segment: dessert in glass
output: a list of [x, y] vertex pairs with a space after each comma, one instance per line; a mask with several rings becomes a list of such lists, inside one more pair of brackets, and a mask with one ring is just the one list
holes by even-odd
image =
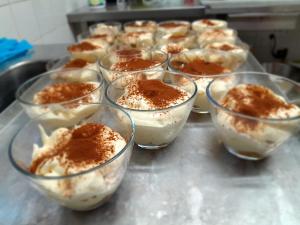
[[187, 48], [183, 48], [183, 47], [175, 43], [167, 43], [169, 44], [162, 45], [158, 45], [157, 48], [158, 49], [168, 54], [169, 57], [171, 57], [171, 55], [180, 53], [181, 52], [188, 51], [188, 49]]
[[256, 72], [237, 72], [229, 75], [234, 81], [220, 92], [217, 87], [220, 79], [216, 79], [210, 83], [207, 89], [207, 93], [208, 99], [211, 105], [211, 113], [212, 119], [217, 131], [227, 150], [233, 154], [241, 158], [251, 160], [259, 160], [269, 155], [298, 132], [300, 127], [300, 110], [299, 106], [300, 84], [293, 81], [282, 77], [266, 73]]
[[189, 31], [190, 27], [190, 23], [187, 21], [175, 20], [171, 20], [169, 21], [164, 21], [159, 23], [158, 26], [157, 31], [161, 33], [167, 33], [172, 34], [183, 35], [185, 34]]
[[81, 39], [81, 42], [88, 42], [92, 44], [103, 46], [111, 45], [113, 44], [115, 39], [115, 35], [107, 34], [97, 34], [93, 35], [89, 35]]
[[236, 31], [232, 29], [227, 28], [225, 29], [208, 29], [204, 31], [198, 35], [198, 43], [201, 48], [206, 46], [208, 44], [215, 42], [225, 42], [234, 44], [235, 43], [237, 39], [237, 35]]
[[245, 43], [234, 44], [226, 42], [214, 42], [205, 46], [205, 49], [212, 49], [222, 51], [227, 53], [229, 57], [229, 66], [232, 67], [236, 65], [243, 64], [247, 60], [249, 49], [248, 45], [244, 44]]
[[192, 48], [196, 47], [196, 37], [195, 33], [191, 32], [188, 32], [184, 34], [178, 34], [162, 33], [158, 33], [156, 36], [156, 43], [159, 45], [163, 45], [171, 43], [173, 43], [184, 48]]
[[[177, 136], [184, 126], [189, 115], [197, 92], [197, 87], [193, 80], [186, 76], [179, 73], [173, 73], [169, 71], [164, 71], [164, 76], [158, 79], [146, 73], [131, 74], [120, 77], [109, 84], [106, 90], [106, 97], [110, 103], [122, 108], [130, 114], [135, 124], [136, 130], [135, 137], [135, 141], [141, 148], [150, 149], [157, 149], [165, 147], [171, 143]], [[162, 71], [158, 71], [152, 70], [153, 73], [157, 72], [160, 75]]]
[[121, 45], [123, 45], [134, 48], [150, 48], [154, 43], [154, 38], [153, 33], [149, 32], [141, 31], [137, 32], [124, 32], [119, 35], [118, 40]]
[[[16, 98], [25, 110], [29, 117], [34, 118], [40, 115], [44, 114], [42, 124], [68, 126], [77, 122], [95, 112], [95, 105], [89, 104], [86, 103], [98, 103], [102, 101], [104, 89], [104, 80], [100, 74], [97, 71], [85, 69], [68, 69], [62, 70], [60, 69], [46, 72], [27, 81], [19, 87], [16, 93]], [[60, 78], [72, 74], [77, 75], [80, 74], [89, 74], [96, 79], [92, 81], [68, 81]], [[59, 74], [59, 79], [56, 79], [58, 75]]]
[[138, 20], [134, 21], [131, 21], [124, 24], [124, 31], [127, 32], [149, 32], [153, 33], [156, 32], [157, 27], [157, 23], [155, 21], [149, 20]]
[[[63, 73], [58, 72], [51, 77], [54, 79], [59, 79], [67, 81], [72, 81], [74, 82], [79, 81], [77, 82], [84, 81], [93, 81], [97, 80], [97, 76], [94, 71], [100, 72], [100, 70], [96, 62], [86, 61], [88, 60], [78, 58], [72, 59], [67, 58], [69, 59], [64, 59], [64, 62], [62, 66], [60, 62], [60, 66], [57, 68], [61, 68], [63, 71]], [[69, 73], [67, 73], [67, 70], [69, 70]], [[73, 69], [78, 69], [76, 70], [71, 70]]]
[[[182, 72], [186, 74], [192, 78], [195, 82], [198, 88], [197, 96], [193, 108], [193, 112], [200, 113], [208, 113], [209, 109], [209, 104], [207, 100], [206, 93], [206, 88], [209, 83], [215, 78], [221, 75], [229, 73], [233, 70], [228, 65], [228, 56], [218, 51], [203, 49], [193, 49], [195, 50], [186, 51], [172, 56], [169, 61], [169, 70], [177, 72]], [[231, 79], [223, 79], [224, 84], [219, 87], [221, 90], [227, 83], [231, 83]]]
[[[105, 79], [110, 82], [123, 75], [128, 74], [135, 72], [143, 72], [154, 69], [165, 69], [167, 66], [168, 55], [160, 50], [143, 50], [133, 49], [127, 48], [129, 49], [121, 49], [110, 53], [107, 58], [105, 58], [101, 61], [99, 61], [99, 66]], [[155, 76], [160, 74], [156, 73], [155, 72]]]
[[227, 28], [227, 22], [223, 20], [213, 19], [201, 19], [192, 22], [192, 29], [197, 32], [200, 33], [208, 29], [222, 29]]
[[88, 61], [95, 61], [104, 57], [106, 50], [106, 44], [101, 45], [97, 44], [83, 41], [83, 42], [78, 43], [70, 45], [67, 49], [73, 58], [79, 58], [84, 59]]
[[111, 35], [111, 34], [115, 36], [120, 32], [122, 28], [122, 24], [120, 22], [116, 22], [110, 21], [112, 22], [105, 22], [94, 24], [89, 27], [90, 34], [93, 35], [97, 35], [106, 34]]
[[130, 117], [124, 110], [103, 104], [93, 104], [94, 113], [68, 126], [64, 126], [57, 124], [54, 126], [41, 125], [40, 121], [44, 120], [45, 115], [32, 119], [19, 131], [12, 141], [9, 151], [9, 158], [15, 169], [25, 176], [35, 188], [47, 198], [54, 200], [61, 205], [71, 209], [84, 211], [94, 209], [107, 201], [117, 189], [121, 182], [125, 174], [132, 150], [134, 141], [134, 127]]

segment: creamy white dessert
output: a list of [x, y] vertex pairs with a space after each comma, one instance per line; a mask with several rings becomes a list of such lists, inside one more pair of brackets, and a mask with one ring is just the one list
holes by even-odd
[[200, 33], [208, 29], [222, 29], [227, 28], [227, 22], [222, 20], [214, 19], [200, 19], [202, 20], [197, 20], [192, 23], [192, 29], [197, 32]]
[[99, 45], [93, 44], [89, 42], [80, 42], [82, 43], [74, 44], [72, 45], [67, 48], [73, 58], [79, 58], [84, 59], [88, 61], [95, 61], [105, 56], [106, 50], [106, 45]]
[[[184, 52], [181, 56], [180, 54], [173, 57], [170, 62], [170, 66], [171, 70], [184, 72], [190, 76], [195, 82], [197, 86], [198, 90], [196, 99], [194, 103], [194, 107], [193, 111], [198, 112], [204, 112], [202, 113], [208, 112], [209, 108], [209, 104], [206, 95], [206, 87], [213, 79], [219, 75], [224, 74], [231, 72], [231, 70], [220, 63], [220, 58], [216, 57], [212, 54], [199, 55], [195, 52], [189, 51], [191, 52]], [[228, 79], [223, 79], [224, 87], [227, 82], [232, 82]], [[222, 88], [222, 84], [218, 87]]]
[[204, 47], [208, 44], [215, 42], [225, 42], [234, 44], [236, 42], [237, 38], [236, 31], [232, 29], [226, 28], [228, 29], [209, 29], [204, 31], [198, 35], [198, 43], [200, 47]]
[[135, 21], [129, 22], [124, 24], [124, 28], [125, 32], [149, 32], [153, 33], [156, 32], [157, 26], [156, 22], [149, 20], [137, 20]]
[[[284, 98], [276, 94], [271, 90], [261, 85], [251, 84], [239, 84], [228, 91], [219, 101], [222, 106], [229, 110], [243, 115], [252, 117], [252, 119], [232, 114], [220, 109], [216, 112], [215, 123], [220, 134], [226, 146], [231, 149], [236, 153], [242, 156], [259, 159], [265, 157], [267, 154], [275, 149], [292, 135], [300, 126], [300, 120], [284, 121], [287, 119], [300, 116], [300, 108], [296, 105], [287, 103]], [[282, 119], [282, 121], [264, 121], [258, 119]]]
[[157, 34], [156, 39], [156, 43], [160, 45], [162, 45], [172, 43], [176, 44], [184, 48], [192, 48], [196, 47], [196, 37], [194, 33], [190, 32], [189, 33], [183, 34], [172, 34], [168, 33], [164, 34], [164, 33], [161, 34]]
[[99, 23], [90, 27], [90, 33], [93, 35], [101, 35], [103, 34], [114, 35], [114, 36], [118, 34], [120, 30], [120, 24], [119, 27], [116, 23], [116, 25], [111, 24]]
[[[97, 81], [97, 76], [95, 71], [100, 72], [100, 70], [95, 62], [90, 62], [86, 60], [82, 59], [71, 59], [70, 61], [65, 64], [62, 68], [62, 71], [59, 71], [55, 74], [53, 74], [52, 78], [55, 79], [71, 82], [80, 82]], [[74, 69], [78, 69], [79, 70], [74, 70]]]
[[114, 35], [104, 34], [99, 34], [95, 35], [92, 35], [82, 40], [83, 42], [87, 42], [97, 45], [104, 46], [108, 45], [113, 44], [114, 40], [115, 40], [115, 36]]
[[[62, 127], [54, 130], [51, 134], [47, 135], [44, 129], [40, 126], [41, 138], [42, 143], [40, 147], [35, 143], [33, 147], [32, 162], [29, 171], [37, 175], [48, 177], [63, 177], [69, 175], [76, 174], [94, 168], [104, 163], [112, 158], [122, 150], [126, 145], [126, 141], [119, 133], [104, 125], [93, 123], [88, 123], [76, 127], [72, 129]], [[121, 161], [114, 161], [109, 164], [101, 168], [96, 169], [87, 173], [69, 178], [53, 179], [52, 180], [42, 179], [38, 182], [50, 196], [57, 200], [63, 205], [76, 210], [88, 210], [96, 207], [112, 195], [117, 188], [122, 178], [123, 174], [121, 167]]]
[[[144, 72], [151, 69], [162, 70], [165, 66], [166, 68], [167, 56], [162, 52], [157, 53], [155, 52], [142, 51], [136, 52], [136, 50], [129, 51], [125, 50], [120, 53], [112, 53], [110, 58], [102, 61], [102, 65], [100, 67], [103, 74], [106, 80], [110, 82], [123, 75], [129, 74], [135, 72]], [[152, 79], [159, 79], [163, 74], [163, 72], [159, 73], [154, 73], [155, 75]], [[153, 72], [148, 72], [151, 73]]]
[[169, 44], [159, 46], [159, 49], [164, 52], [168, 54], [169, 55], [177, 54], [181, 52], [188, 51], [188, 49], [187, 48], [183, 48], [183, 47], [175, 43], [167, 43]]
[[172, 34], [183, 35], [187, 33], [189, 31], [190, 27], [190, 23], [186, 21], [175, 20], [173, 21], [165, 21], [158, 24], [158, 26], [157, 31], [161, 33], [167, 33]]
[[28, 115], [32, 118], [45, 114], [42, 118], [41, 123], [46, 124], [49, 126], [70, 126], [78, 122], [92, 114], [98, 109], [96, 105], [90, 104], [86, 105], [84, 104], [90, 103], [94, 103], [101, 102], [102, 95], [102, 91], [99, 87], [100, 83], [94, 82], [67, 82], [62, 83], [58, 83], [47, 86], [43, 89], [36, 93], [33, 97], [33, 102], [35, 105], [26, 108]]
[[229, 67], [234, 68], [235, 68], [242, 64], [247, 60], [248, 52], [248, 48], [245, 44], [242, 46], [226, 42], [213, 42], [215, 43], [211, 43], [205, 46], [206, 49], [212, 49], [221, 51], [225, 52], [229, 55], [228, 60]]
[[119, 37], [119, 41], [123, 44], [132, 47], [136, 48], [134, 47], [144, 48], [151, 47], [154, 43], [154, 38], [153, 33], [149, 32], [142, 31], [138, 32], [131, 32], [121, 33]]
[[[141, 79], [132, 81], [126, 86], [123, 94], [117, 99], [116, 103], [127, 109], [133, 119], [136, 126], [135, 141], [138, 144], [144, 146], [163, 146], [168, 144], [173, 141], [186, 122], [188, 116], [191, 108], [188, 104], [173, 108], [169, 108], [178, 105], [187, 101], [191, 97], [190, 93], [178, 87], [168, 85], [159, 80], [149, 80]], [[154, 111], [157, 110], [161, 110], [163, 109], [167, 109], [163, 111]]]

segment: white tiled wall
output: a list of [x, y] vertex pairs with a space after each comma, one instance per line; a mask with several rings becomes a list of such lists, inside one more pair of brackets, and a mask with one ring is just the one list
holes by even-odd
[[20, 39], [25, 39], [34, 44], [68, 43], [73, 42], [74, 39], [68, 24], [66, 14], [71, 11], [84, 6], [87, 4], [87, 0], [0, 0], [0, 37], [4, 37]]

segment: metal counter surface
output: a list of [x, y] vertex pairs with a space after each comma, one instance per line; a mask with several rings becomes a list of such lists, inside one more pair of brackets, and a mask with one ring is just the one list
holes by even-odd
[[[9, 161], [7, 152], [12, 137], [28, 119], [17, 103], [16, 103], [7, 108], [15, 114], [7, 113], [5, 118], [1, 114], [0, 121], [6, 121], [6, 125], [0, 132], [1, 141], [0, 154], [0, 225], [33, 225], [37, 224], [50, 225], [112, 224], [139, 225], [165, 224], [180, 225], [186, 224], [209, 225], [300, 225], [300, 184], [299, 173], [300, 167], [299, 136], [294, 138], [277, 152], [265, 160], [257, 162], [252, 162], [241, 160], [229, 154], [219, 141], [208, 115], [199, 115], [192, 113], [184, 129], [175, 141], [167, 148], [155, 151], [143, 150], [135, 147], [127, 173], [120, 187], [108, 203], [90, 212], [77, 212], [62, 207], [53, 202], [49, 201], [38, 193], [30, 186], [28, 181], [12, 167]], [[262, 67], [257, 62], [251, 54], [244, 70], [262, 71]]]

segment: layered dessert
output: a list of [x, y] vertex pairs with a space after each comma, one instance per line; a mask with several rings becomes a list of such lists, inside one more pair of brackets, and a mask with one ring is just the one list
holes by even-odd
[[[106, 80], [110, 82], [123, 75], [129, 74], [135, 72], [143, 72], [152, 69], [156, 69], [158, 70], [166, 68], [167, 59], [167, 55], [159, 50], [155, 51], [141, 51], [133, 49], [129, 50], [123, 49], [125, 50], [119, 50], [111, 54], [109, 58], [105, 59], [100, 63], [100, 67], [103, 74]], [[158, 78], [163, 74], [158, 77]]]
[[96, 82], [64, 82], [60, 83], [55, 83], [47, 86], [42, 89], [34, 94], [32, 102], [33, 102], [34, 106], [29, 108], [27, 113], [33, 118], [43, 114], [48, 115], [43, 117], [43, 123], [53, 126], [61, 125], [64, 126], [68, 126], [75, 123], [92, 114], [97, 110], [97, 106], [92, 104], [86, 104], [89, 103], [96, 103], [101, 101], [102, 93], [101, 95], [100, 83]]
[[186, 21], [175, 20], [173, 21], [165, 21], [158, 24], [157, 32], [158, 30], [158, 32], [171, 34], [184, 35], [189, 31], [190, 27], [190, 23]]
[[159, 49], [164, 52], [168, 54], [169, 55], [177, 54], [185, 51], [189, 51], [188, 50], [187, 48], [183, 48], [182, 46], [175, 43], [167, 43], [169, 44], [159, 46]]
[[197, 32], [200, 33], [208, 29], [222, 29], [227, 28], [227, 22], [222, 20], [212, 19], [200, 19], [202, 20], [197, 20], [192, 23], [192, 29]]
[[115, 36], [120, 32], [121, 28], [121, 24], [117, 22], [116, 23], [110, 22], [112, 23], [99, 23], [91, 26], [90, 29], [90, 33], [93, 35], [99, 35], [106, 34]]
[[154, 43], [154, 38], [153, 33], [149, 32], [141, 31], [137, 32], [131, 32], [121, 33], [119, 37], [119, 42], [120, 40], [121, 44], [129, 46], [134, 48], [138, 47], [139, 48], [147, 48], [151, 47]]
[[228, 28], [226, 29], [210, 29], [206, 30], [199, 34], [198, 39], [198, 43], [200, 47], [204, 47], [208, 44], [215, 42], [225, 42], [234, 44], [236, 42], [237, 38], [236, 32], [232, 29], [228, 29]]
[[243, 46], [226, 42], [215, 42], [205, 46], [206, 49], [212, 49], [222, 51], [228, 53], [229, 56], [228, 63], [231, 68], [235, 68], [244, 63], [247, 59], [248, 54], [248, 50], [249, 48], [245, 44], [241, 45]]
[[[206, 88], [209, 83], [217, 76], [231, 72], [231, 70], [224, 65], [222, 56], [214, 56], [214, 52], [209, 52], [205, 53], [199, 52], [192, 50], [193, 51], [184, 52], [180, 54], [173, 56], [170, 60], [169, 65], [172, 71], [180, 71], [185, 73], [189, 75], [195, 82], [197, 86], [198, 90], [196, 99], [194, 103], [194, 107], [193, 111], [198, 112], [204, 112], [202, 113], [208, 112], [209, 106], [206, 95]], [[223, 82], [230, 82], [230, 80], [224, 79]]]
[[[218, 110], [216, 113], [215, 123], [221, 136], [226, 146], [242, 157], [246, 157], [258, 159], [262, 158], [279, 146], [282, 143], [289, 138], [300, 125], [299, 120], [288, 120], [288, 119], [300, 116], [300, 108], [296, 105], [286, 102], [284, 98], [276, 94], [270, 89], [261, 85], [253, 84], [239, 84], [228, 91], [219, 101], [220, 105], [221, 105], [228, 110], [238, 114], [233, 114], [223, 110]], [[278, 119], [275, 121], [266, 121], [269, 119]]]
[[177, 135], [184, 125], [191, 109], [188, 104], [175, 108], [171, 108], [182, 104], [191, 98], [191, 94], [183, 89], [176, 86], [169, 85], [157, 79], [150, 80], [144, 79], [137, 79], [131, 81], [125, 88], [124, 93], [117, 99], [116, 103], [121, 106], [127, 109], [134, 121], [136, 128], [135, 142], [142, 146], [164, 146], [170, 143]]
[[184, 34], [169, 34], [171, 33], [163, 34], [158, 34], [156, 37], [156, 43], [160, 45], [164, 45], [166, 44], [173, 43], [184, 48], [191, 48], [195, 47], [196, 39], [196, 35], [191, 32]]
[[82, 40], [85, 42], [88, 42], [93, 44], [103, 46], [110, 45], [114, 43], [115, 37], [114, 35], [106, 34], [95, 34], [97, 35], [92, 35]]
[[149, 32], [153, 33], [156, 32], [157, 26], [156, 22], [149, 20], [138, 20], [134, 21], [128, 22], [124, 24], [124, 28], [125, 32]]
[[[41, 138], [41, 145], [34, 144], [31, 165], [29, 169], [31, 173], [41, 176], [48, 177], [64, 177], [70, 175], [74, 175], [94, 168], [106, 162], [111, 159], [121, 151], [126, 145], [125, 139], [117, 132], [105, 125], [96, 123], [87, 123], [71, 128], [66, 128], [62, 127], [55, 130], [48, 136], [42, 126], [40, 126]], [[121, 166], [120, 161], [114, 161], [103, 167], [99, 168], [80, 175], [69, 178], [53, 179], [52, 180], [42, 179], [37, 182], [45, 189], [50, 196], [57, 200], [63, 205], [76, 210], [88, 210], [96, 207], [112, 195], [117, 188], [121, 180], [123, 175], [119, 168]]]
[[[62, 66], [62, 71], [59, 71], [55, 74], [53, 74], [52, 78], [58, 80], [66, 81], [71, 82], [82, 82], [95, 81], [97, 80], [97, 76], [94, 71], [100, 72], [99, 71], [97, 64], [94, 62], [86, 61], [88, 60], [77, 58], [79, 59], [72, 59]], [[74, 69], [83, 69], [81, 70], [72, 70]]]
[[81, 43], [70, 45], [67, 49], [70, 53], [73, 58], [79, 58], [84, 59], [88, 61], [96, 61], [97, 59], [101, 59], [105, 54], [106, 50], [106, 46], [102, 45], [93, 44], [89, 42], [79, 42]]

